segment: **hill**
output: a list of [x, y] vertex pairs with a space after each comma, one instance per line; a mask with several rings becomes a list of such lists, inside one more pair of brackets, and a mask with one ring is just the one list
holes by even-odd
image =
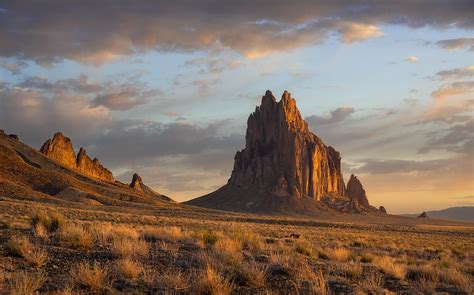
[[[440, 210], [434, 211], [426, 211], [426, 215], [430, 218], [458, 221], [463, 221], [474, 222], [474, 206], [463, 206], [461, 207], [452, 207]], [[404, 216], [415, 217], [420, 214], [404, 214]]]

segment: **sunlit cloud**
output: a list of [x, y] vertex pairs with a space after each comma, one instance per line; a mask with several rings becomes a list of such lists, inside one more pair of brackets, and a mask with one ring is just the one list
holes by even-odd
[[419, 62], [419, 58], [415, 56], [411, 56], [407, 57], [406, 61], [413, 63], [417, 63]]

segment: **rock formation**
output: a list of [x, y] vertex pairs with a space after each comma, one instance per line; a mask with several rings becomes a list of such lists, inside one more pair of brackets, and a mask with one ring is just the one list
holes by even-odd
[[417, 218], [428, 219], [429, 218], [426, 212], [422, 212]]
[[43, 145], [40, 150], [40, 152], [52, 159], [60, 163], [69, 168], [76, 169], [76, 155], [74, 151], [72, 143], [70, 139], [59, 132], [54, 134], [53, 139], [48, 139]]
[[347, 184], [345, 194], [357, 205], [367, 208], [370, 206], [367, 198], [366, 193], [361, 183], [358, 179], [354, 174], [351, 174], [351, 176]]
[[271, 92], [267, 91], [260, 104], [247, 120], [246, 147], [236, 154], [233, 171], [227, 184], [216, 192], [187, 202], [194, 205], [219, 209], [251, 211], [267, 210], [273, 206], [285, 211], [289, 207], [295, 207], [290, 212], [300, 212], [304, 213], [315, 210], [316, 203], [326, 194], [344, 195], [345, 187], [341, 170], [341, 158], [339, 154], [334, 148], [327, 146], [314, 134], [309, 131], [307, 123], [302, 118], [295, 101], [286, 90], [283, 94], [281, 99], [278, 103]]
[[76, 157], [72, 143], [70, 139], [59, 132], [57, 132], [52, 139], [48, 139], [43, 145], [40, 150], [41, 153], [69, 168], [73, 169], [83, 174], [96, 178], [111, 182], [114, 182], [113, 174], [106, 168], [101, 165], [99, 161], [95, 158], [92, 161], [84, 149], [81, 147], [79, 152]]
[[150, 197], [155, 197], [168, 201], [173, 201], [173, 200], [157, 192], [149, 187], [143, 183], [142, 178], [136, 173], [134, 173], [132, 179], [132, 180], [129, 186], [133, 189]]
[[325, 145], [318, 137], [309, 131], [307, 123], [303, 120], [296, 106], [296, 102], [286, 90], [280, 101], [276, 102], [275, 98], [270, 91], [266, 91], [261, 104], [249, 118], [247, 123], [246, 148], [236, 154], [234, 166], [229, 183], [232, 187], [245, 189], [252, 188], [276, 195], [289, 195], [295, 197], [308, 197], [318, 201], [325, 193], [333, 193], [344, 194], [344, 184], [341, 172], [341, 159], [339, 153], [334, 149]]
[[379, 212], [385, 214], [387, 214], [387, 212], [384, 206], [379, 206]]
[[132, 177], [132, 182], [130, 183], [130, 187], [136, 189], [134, 190], [142, 191], [141, 185], [143, 184], [142, 179], [137, 173], [134, 173]]
[[113, 174], [106, 168], [101, 165], [97, 158], [94, 158], [92, 161], [87, 154], [85, 150], [81, 147], [77, 155], [76, 164], [77, 170], [82, 173], [93, 177], [112, 182], [114, 181]]

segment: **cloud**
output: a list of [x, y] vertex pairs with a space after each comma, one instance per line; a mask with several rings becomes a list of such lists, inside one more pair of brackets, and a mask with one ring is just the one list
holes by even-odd
[[444, 150], [462, 154], [474, 154], [474, 120], [471, 119], [465, 122], [458, 124], [450, 125], [449, 127], [441, 129], [441, 128], [429, 134], [429, 139], [427, 143], [420, 149], [420, 152], [423, 153], [434, 150]]
[[437, 99], [441, 100], [446, 98], [449, 97], [459, 95], [466, 94], [470, 92], [474, 89], [474, 81], [457, 81], [459, 82], [454, 82], [449, 85], [444, 85], [440, 88], [433, 92], [432, 91], [432, 96]]
[[8, 59], [4, 60], [0, 60], [0, 67], [3, 68], [11, 73], [15, 75], [19, 75], [22, 71], [24, 69], [29, 65], [25, 62], [20, 60], [16, 60], [8, 61]]
[[323, 125], [332, 124], [344, 121], [345, 119], [355, 112], [355, 111], [353, 107], [343, 106], [345, 107], [340, 107], [325, 114], [325, 116], [321, 116], [313, 115], [306, 118], [305, 118], [308, 123], [315, 126], [319, 125]]
[[411, 56], [407, 57], [406, 61], [413, 63], [418, 63], [419, 61], [418, 57], [414, 56]]
[[160, 90], [141, 92], [139, 88], [130, 87], [119, 92], [108, 93], [97, 95], [92, 101], [93, 106], [103, 106], [108, 108], [112, 110], [123, 111], [129, 110], [138, 106], [146, 103], [149, 101], [148, 98], [155, 95], [161, 94]]
[[437, 42], [435, 44], [444, 49], [451, 50], [457, 50], [467, 48], [471, 51], [474, 51], [474, 38], [459, 38], [455, 39], [441, 40]]
[[[111, 3], [101, 1], [92, 3], [84, 2], [64, 6], [57, 0], [47, 0], [38, 5], [25, 0], [19, 0], [2, 5], [2, 25], [0, 29], [0, 39], [10, 41], [0, 43], [0, 56], [34, 61], [44, 65], [50, 65], [65, 58], [85, 63], [100, 64], [121, 57], [154, 50], [179, 52], [190, 51], [229, 50], [250, 58], [260, 57], [276, 52], [281, 52], [319, 43], [334, 35], [338, 36], [344, 42], [351, 43], [377, 37], [382, 34], [379, 27], [386, 24], [416, 27], [431, 26], [435, 28], [447, 28], [454, 27], [468, 29], [474, 27], [471, 12], [473, 8], [472, 0], [464, 0], [452, 2], [424, 0], [413, 2], [394, 3], [387, 1], [352, 3], [345, 1], [324, 1], [302, 0], [296, 5], [288, 0], [272, 3], [271, 8], [263, 2], [247, 0], [239, 1], [211, 1], [207, 0], [193, 1], [193, 9], [189, 9], [189, 1], [151, 1], [129, 2], [123, 1]], [[446, 42], [440, 41], [441, 46], [448, 46]]]
[[107, 109], [103, 107], [97, 107], [91, 106], [85, 97], [68, 93], [59, 93], [55, 95], [45, 95], [38, 90], [6, 87], [0, 90], [0, 125], [5, 129], [20, 134], [25, 142], [36, 146], [42, 143], [54, 133], [59, 130], [63, 131], [68, 134], [73, 134], [78, 138], [84, 138], [90, 136], [111, 123], [111, 116]]
[[388, 160], [370, 159], [366, 159], [357, 163], [361, 166], [353, 168], [349, 170], [352, 173], [358, 173], [381, 174], [400, 173], [423, 172], [430, 171], [434, 169], [438, 169], [447, 163], [449, 160], [445, 159], [437, 160], [417, 161], [411, 160]]
[[460, 68], [456, 68], [449, 70], [445, 70], [437, 72], [436, 75], [443, 80], [457, 79], [470, 78], [474, 77], [474, 66], [466, 66], [468, 67]]
[[347, 24], [342, 24], [339, 30], [341, 35], [341, 39], [346, 43], [352, 43], [362, 41], [369, 39], [383, 36], [383, 34], [378, 27], [373, 25], [368, 24], [352, 23]]

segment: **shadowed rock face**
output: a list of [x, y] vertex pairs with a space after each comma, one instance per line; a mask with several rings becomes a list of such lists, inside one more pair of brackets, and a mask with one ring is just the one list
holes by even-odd
[[140, 191], [142, 191], [141, 185], [142, 183], [142, 178], [136, 173], [134, 173], [132, 178], [132, 182], [130, 183], [130, 187]]
[[76, 170], [86, 175], [107, 181], [114, 182], [113, 174], [106, 168], [101, 165], [99, 161], [95, 158], [92, 160], [87, 154], [85, 150], [81, 147], [79, 152], [76, 157], [72, 143], [70, 139], [59, 132], [57, 132], [52, 139], [48, 139], [43, 145], [40, 150], [41, 153], [69, 168]]
[[369, 207], [368, 197], [367, 199], [366, 193], [361, 183], [358, 179], [354, 174], [352, 174], [347, 184], [346, 192], [346, 196], [347, 196], [356, 204], [363, 207]]
[[422, 212], [417, 218], [428, 219], [429, 218], [426, 212]]
[[387, 214], [387, 212], [384, 206], [379, 206], [379, 212], [385, 214]]
[[341, 159], [339, 153], [331, 147], [326, 145], [315, 135], [309, 131], [307, 123], [303, 120], [296, 106], [296, 102], [286, 90], [280, 101], [276, 102], [275, 98], [270, 91], [267, 91], [260, 105], [248, 119], [246, 137], [246, 148], [236, 153], [233, 171], [228, 183], [232, 187], [239, 189], [255, 189], [279, 196], [286, 195], [294, 197], [308, 197], [318, 201], [326, 193], [344, 194], [344, 183], [341, 171]]

